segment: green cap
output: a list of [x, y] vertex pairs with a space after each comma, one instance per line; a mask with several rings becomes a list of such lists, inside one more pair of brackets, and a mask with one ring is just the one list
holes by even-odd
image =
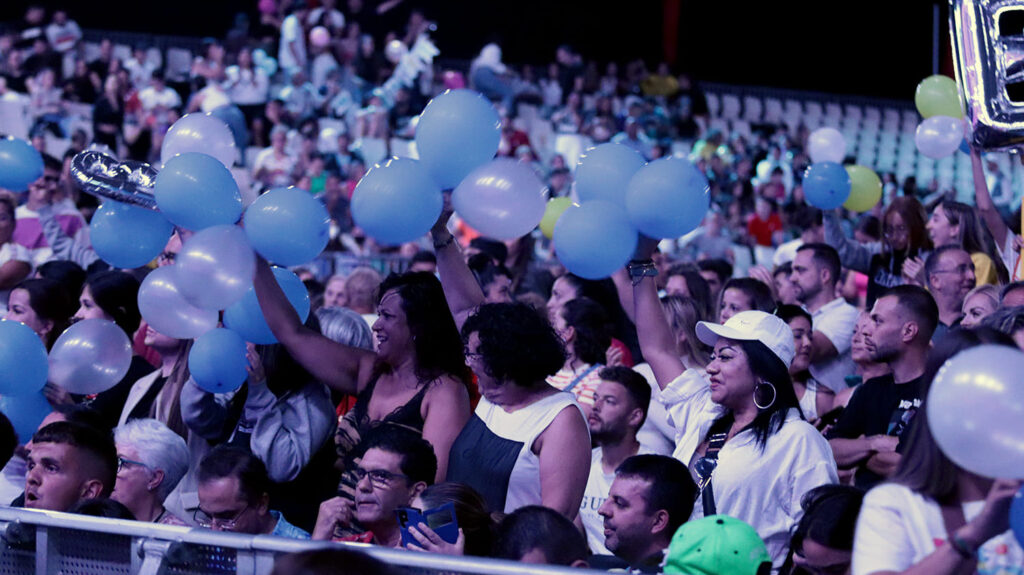
[[743, 521], [724, 515], [714, 515], [682, 524], [674, 535], [667, 552], [664, 573], [675, 573], [687, 575], [755, 575], [770, 573], [771, 560], [764, 543], [754, 529]]

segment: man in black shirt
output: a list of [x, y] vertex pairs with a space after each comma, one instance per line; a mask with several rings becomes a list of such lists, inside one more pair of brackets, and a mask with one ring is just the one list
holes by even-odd
[[899, 463], [900, 456], [896, 451], [900, 436], [914, 416], [922, 401], [922, 381], [930, 340], [938, 322], [938, 308], [932, 296], [922, 288], [910, 285], [893, 287], [876, 301], [871, 312], [871, 320], [865, 329], [864, 338], [873, 360], [890, 366], [892, 374], [869, 379], [855, 392], [842, 416], [828, 436], [837, 464], [840, 468], [856, 470], [855, 482], [859, 487], [868, 488], [891, 474]]

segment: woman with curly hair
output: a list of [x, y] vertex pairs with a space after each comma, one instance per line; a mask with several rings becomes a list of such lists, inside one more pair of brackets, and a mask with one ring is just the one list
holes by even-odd
[[446, 225], [451, 212], [445, 212], [431, 231], [440, 275], [449, 307], [461, 328], [468, 365], [477, 377], [482, 397], [473, 416], [452, 445], [447, 480], [466, 484], [480, 492], [490, 509], [510, 512], [528, 505], [544, 505], [572, 519], [577, 515], [586, 485], [591, 454], [589, 434], [583, 413], [573, 394], [560, 391], [547, 383], [546, 379], [564, 366], [566, 357], [562, 342], [546, 319], [524, 304], [484, 304], [484, 294], [465, 261]]

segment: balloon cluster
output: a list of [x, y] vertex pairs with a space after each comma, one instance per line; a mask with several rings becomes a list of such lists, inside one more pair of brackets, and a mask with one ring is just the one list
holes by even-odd
[[882, 193], [882, 184], [877, 174], [869, 168], [858, 165], [841, 165], [847, 154], [847, 144], [844, 137], [836, 128], [824, 127], [811, 132], [807, 142], [807, 151], [812, 163], [805, 172], [803, 182], [803, 190], [807, 203], [822, 210], [843, 207], [852, 211], [863, 212], [871, 209], [880, 201]]
[[915, 144], [920, 153], [932, 159], [942, 159], [955, 153], [965, 141], [965, 129], [966, 125], [956, 82], [947, 76], [933, 75], [922, 80], [916, 89], [915, 102], [917, 108], [924, 120], [919, 124], [915, 133]]

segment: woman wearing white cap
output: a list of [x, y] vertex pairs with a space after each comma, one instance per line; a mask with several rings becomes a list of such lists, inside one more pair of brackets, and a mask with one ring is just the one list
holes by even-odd
[[804, 493], [819, 485], [837, 482], [837, 469], [828, 443], [818, 431], [803, 419], [787, 369], [795, 353], [792, 331], [782, 319], [761, 311], [748, 311], [735, 314], [724, 325], [699, 321], [696, 331], [699, 340], [715, 349], [705, 377], [695, 370], [686, 370], [678, 355], [674, 339], [659, 305], [650, 261], [632, 261], [627, 269], [634, 282], [634, 299], [641, 350], [662, 389], [661, 398], [678, 433], [674, 456], [689, 466], [701, 491], [692, 518], [718, 513], [731, 516], [751, 524], [765, 541], [776, 570], [781, 566], [788, 550], [790, 532], [801, 513], [800, 500]]

